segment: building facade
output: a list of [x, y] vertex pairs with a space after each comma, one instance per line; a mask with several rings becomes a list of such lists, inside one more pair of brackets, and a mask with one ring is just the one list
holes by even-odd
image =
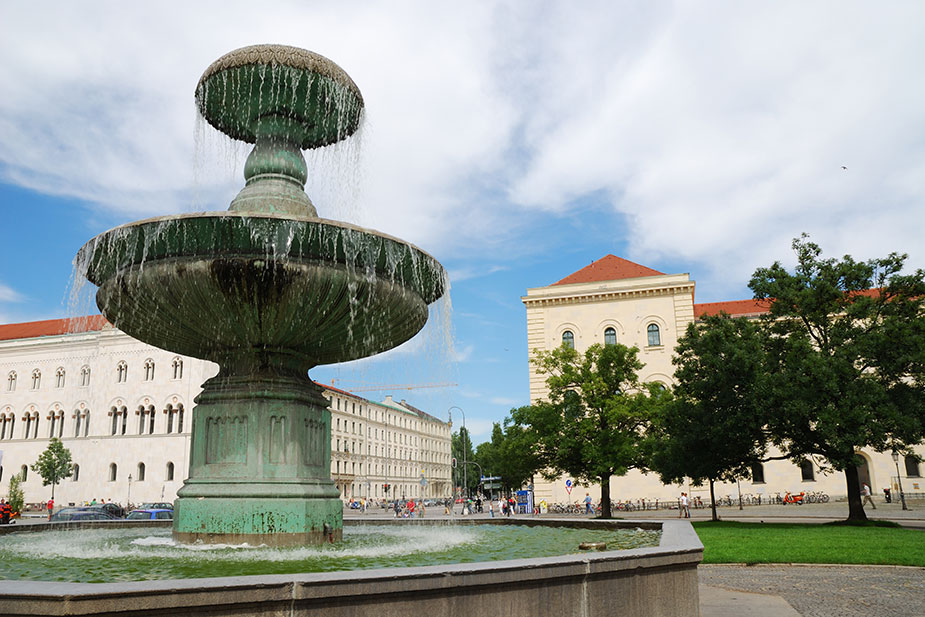
[[[581, 351], [595, 343], [617, 343], [639, 347], [638, 357], [645, 365], [640, 374], [641, 381], [662, 383], [668, 386], [674, 383], [672, 358], [676, 344], [690, 323], [702, 316], [721, 312], [744, 317], [759, 316], [767, 307], [754, 300], [698, 304], [694, 302], [695, 282], [686, 274], [665, 274], [612, 255], [608, 255], [552, 285], [529, 289], [522, 299], [526, 309], [528, 351], [531, 359], [536, 350], [549, 350], [566, 343]], [[824, 473], [816, 461], [806, 459], [800, 466], [788, 461], [770, 461], [754, 469], [752, 480], [744, 479], [736, 484], [716, 484], [716, 496], [737, 498], [739, 493], [770, 497], [787, 492], [823, 492], [835, 498], [844, 497], [846, 485], [842, 472]], [[898, 461], [899, 475], [890, 454], [863, 450], [858, 452], [864, 462], [859, 473], [876, 495], [888, 487], [897, 495], [899, 480], [906, 493], [921, 493], [925, 488], [918, 462], [911, 458]], [[611, 495], [614, 500], [673, 500], [683, 491], [695, 496], [708, 496], [708, 487], [662, 485], [657, 475], [631, 470], [628, 475], [611, 479]], [[599, 499], [599, 487], [571, 489], [565, 477], [549, 482], [536, 477], [535, 498], [555, 503], [579, 502], [586, 492]], [[542, 400], [548, 394], [544, 377], [538, 374], [531, 363], [529, 370], [530, 403]], [[915, 452], [925, 454], [921, 446]]]
[[[11, 474], [23, 474], [26, 503], [46, 502], [52, 492], [30, 468], [53, 436], [61, 439], [72, 455], [74, 475], [56, 485], [55, 498], [57, 504], [78, 503], [94, 499], [126, 503], [173, 501], [188, 474], [191, 418], [203, 382], [218, 373], [215, 363], [170, 353], [135, 340], [98, 317], [70, 321], [60, 320], [0, 325], [0, 495], [6, 496]], [[451, 495], [451, 425], [402, 401], [374, 402], [335, 388], [322, 386], [331, 412], [331, 475], [344, 500], [363, 497], [372, 499], [443, 497]]]

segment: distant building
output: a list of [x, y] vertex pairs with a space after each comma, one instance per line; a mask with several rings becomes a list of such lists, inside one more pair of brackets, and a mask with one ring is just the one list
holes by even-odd
[[[48, 500], [51, 491], [30, 468], [52, 437], [59, 437], [71, 452], [75, 468], [74, 476], [59, 483], [54, 496], [59, 506], [96, 499], [138, 503], [174, 500], [188, 473], [190, 434], [194, 401], [204, 381], [218, 373], [214, 363], [168, 352], [137, 341], [97, 316], [69, 323], [63, 319], [0, 326], [0, 495], [6, 496], [11, 474], [25, 473], [24, 491], [27, 504]], [[389, 398], [380, 404], [335, 388], [323, 386], [331, 414], [331, 474], [343, 498], [442, 497], [451, 495], [451, 425], [405, 403]]]
[[[735, 316], [756, 317], [768, 311], [768, 304], [753, 300], [695, 304], [694, 299], [695, 282], [686, 274], [666, 274], [612, 255], [607, 256], [549, 286], [529, 289], [522, 299], [527, 311], [527, 338], [529, 357], [538, 349], [550, 350], [567, 343], [580, 351], [595, 343], [618, 343], [639, 348], [639, 358], [645, 365], [640, 374], [642, 382], [674, 383], [672, 357], [678, 340], [689, 324], [703, 316], [723, 312]], [[739, 484], [716, 484], [717, 496], [748, 494], [772, 496], [779, 492], [822, 491], [834, 498], [845, 495], [845, 479], [841, 472], [823, 475], [814, 461], [806, 460], [799, 466], [787, 461], [772, 461], [755, 467], [752, 480], [743, 480]], [[707, 496], [709, 487], [673, 486], [663, 485], [655, 474], [644, 474], [631, 469], [628, 475], [611, 479], [611, 497], [615, 500], [674, 500], [683, 489], [690, 494]], [[882, 488], [896, 486], [896, 470], [890, 454], [863, 450], [858, 453], [864, 462], [858, 473], [876, 494], [882, 494]], [[568, 494], [565, 477], [549, 483], [536, 475], [536, 501], [567, 502], [579, 500], [587, 491], [599, 498], [599, 488], [593, 487]], [[925, 491], [918, 462], [910, 458], [899, 463], [903, 489], [908, 493]], [[529, 369], [530, 403], [542, 400], [548, 393], [544, 377], [538, 374], [531, 363]], [[925, 448], [919, 447], [917, 453], [925, 456]]]

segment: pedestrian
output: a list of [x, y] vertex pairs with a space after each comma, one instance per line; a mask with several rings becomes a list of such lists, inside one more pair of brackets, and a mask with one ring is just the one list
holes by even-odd
[[492, 502], [489, 500], [488, 504], [489, 518], [493, 518], [494, 511]]
[[885, 487], [883, 490], [884, 493], [885, 503], [891, 503], [891, 490], [889, 487]]
[[51, 520], [52, 515], [54, 506], [54, 502], [53, 499], [49, 499], [48, 503], [47, 501], [48, 520]]
[[867, 483], [863, 483], [861, 495], [862, 495], [862, 509], [866, 503], [870, 503], [873, 509], [876, 509], [876, 506], [872, 499], [871, 489]]
[[5, 525], [9, 524], [12, 512], [11, 505], [6, 501], [0, 498], [0, 522]]
[[584, 498], [585, 508], [585, 514], [593, 514], [592, 503], [592, 499], [588, 493], [586, 493], [586, 497]]
[[690, 501], [686, 493], [687, 492], [682, 492], [679, 502], [679, 517], [690, 518]]

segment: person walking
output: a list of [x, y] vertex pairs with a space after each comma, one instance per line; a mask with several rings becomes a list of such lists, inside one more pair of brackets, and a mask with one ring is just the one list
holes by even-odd
[[866, 503], [870, 503], [873, 509], [876, 509], [876, 506], [872, 499], [871, 489], [867, 483], [863, 483], [861, 495], [862, 495], [862, 509]]
[[685, 491], [681, 493], [679, 508], [679, 518], [690, 518], [690, 501]]
[[585, 514], [593, 514], [592, 503], [592, 499], [588, 493], [586, 493], [586, 497], [584, 498], [585, 508]]

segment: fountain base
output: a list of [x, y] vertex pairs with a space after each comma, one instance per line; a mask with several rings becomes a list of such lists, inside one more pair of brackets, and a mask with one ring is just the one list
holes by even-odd
[[343, 505], [338, 498], [324, 499], [270, 498], [181, 498], [176, 501], [173, 537], [178, 542], [234, 545], [299, 546], [342, 540], [342, 525], [332, 526], [330, 521], [341, 521]]
[[330, 413], [321, 391], [304, 373], [285, 370], [280, 359], [270, 364], [238, 358], [228, 360], [219, 375], [205, 382], [194, 412], [191, 433], [190, 475], [178, 493], [174, 519], [174, 537], [181, 542], [194, 542], [282, 546], [314, 544], [340, 539], [343, 525], [341, 500], [330, 476]]

